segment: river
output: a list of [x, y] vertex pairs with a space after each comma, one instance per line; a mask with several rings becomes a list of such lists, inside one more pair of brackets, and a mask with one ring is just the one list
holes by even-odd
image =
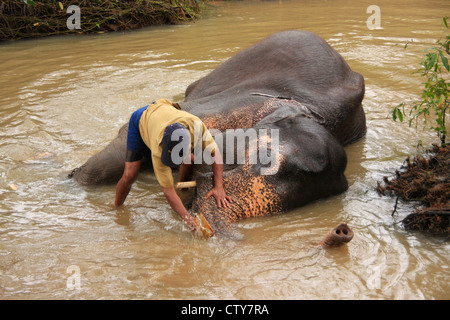
[[[404, 230], [400, 222], [411, 210], [411, 204], [399, 203], [397, 214], [391, 217], [395, 199], [375, 192], [376, 183], [401, 166], [405, 158], [423, 150], [417, 147], [419, 139], [425, 147], [438, 140], [433, 133], [394, 122], [388, 117], [390, 108], [421, 93], [421, 78], [413, 73], [424, 53], [443, 33], [442, 16], [450, 10], [449, 0], [415, 1], [321, 1], [216, 2], [209, 5], [202, 19], [179, 25], [151, 27], [135, 31], [88, 35], [62, 36], [0, 44], [0, 298], [5, 299], [450, 299], [449, 241]], [[106, 145], [134, 110], [160, 97], [180, 101], [188, 84], [208, 73], [228, 58], [272, 33], [290, 29], [308, 30], [316, 33], [329, 42], [366, 81], [365, 107], [368, 131], [364, 139], [347, 147], [349, 190], [341, 195], [318, 201], [283, 215], [251, 219], [238, 223], [235, 227], [244, 240], [232, 241], [214, 237], [208, 240], [194, 237], [167, 204], [153, 174], [142, 174], [132, 190], [123, 209], [113, 209], [115, 186], [83, 187], [66, 178], [67, 173]], [[315, 246], [329, 230], [342, 221], [347, 222], [356, 235], [346, 247], [330, 250], [320, 250]], [[374, 3], [380, 8], [379, 27], [369, 29], [367, 8]]]

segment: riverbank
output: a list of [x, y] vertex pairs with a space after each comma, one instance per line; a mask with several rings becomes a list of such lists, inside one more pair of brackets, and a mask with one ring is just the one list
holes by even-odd
[[393, 214], [395, 214], [398, 198], [408, 202], [419, 202], [420, 208], [406, 217], [402, 222], [406, 229], [413, 230], [417, 230], [435, 235], [444, 236], [450, 235], [450, 146], [443, 147], [433, 146], [429, 156], [416, 156], [412, 161], [408, 158], [405, 166], [402, 166], [401, 171], [396, 171], [396, 177], [390, 180], [384, 176], [383, 184], [379, 183], [377, 187], [378, 192], [384, 195], [388, 193], [392, 193], [398, 197], [396, 203]]
[[83, 34], [88, 33], [100, 33], [116, 31], [130, 30], [153, 25], [174, 24], [198, 18], [203, 5], [203, 1], [197, 0], [143, 0], [121, 1], [81, 1], [65, 0], [57, 1], [47, 0], [43, 1], [21, 0], [13, 0], [7, 1], [1, 0], [0, 5], [0, 41], [41, 37], [45, 36], [75, 33]]

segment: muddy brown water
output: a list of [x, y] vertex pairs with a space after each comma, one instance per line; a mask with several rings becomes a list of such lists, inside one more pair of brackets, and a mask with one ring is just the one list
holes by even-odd
[[[428, 47], [442, 34], [442, 17], [450, 8], [448, 0], [420, 1], [376, 1], [381, 13], [380, 28], [372, 30], [365, 23], [371, 14], [366, 11], [373, 1], [289, 1], [216, 3], [209, 7], [203, 19], [182, 25], [154, 27], [136, 31], [96, 35], [57, 37], [0, 44], [0, 298], [5, 299], [449, 299], [449, 242], [406, 231], [398, 222], [410, 212], [411, 206], [399, 203], [398, 215], [390, 217], [395, 199], [378, 195], [374, 189], [377, 182], [400, 166], [406, 157], [416, 153], [418, 139], [425, 145], [437, 141], [433, 134], [394, 123], [388, 117], [389, 108], [419, 93], [422, 81], [412, 73]], [[349, 190], [341, 195], [318, 201], [283, 215], [246, 220], [234, 226], [245, 239], [234, 241], [213, 238], [206, 241], [192, 236], [183, 223], [171, 210], [151, 172], [141, 175], [122, 209], [113, 210], [115, 186], [82, 187], [64, 178], [66, 174], [108, 143], [134, 110], [160, 97], [181, 101], [186, 87], [236, 53], [272, 33], [288, 29], [300, 29], [315, 32], [328, 41], [366, 81], [365, 107], [368, 129], [366, 138], [346, 148], [349, 160], [346, 172], [350, 185]], [[325, 251], [314, 247], [329, 230], [344, 220], [354, 229], [355, 237], [346, 247]]]

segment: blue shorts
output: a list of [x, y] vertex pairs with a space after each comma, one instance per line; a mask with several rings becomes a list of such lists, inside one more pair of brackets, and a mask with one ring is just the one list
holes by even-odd
[[130, 118], [128, 129], [127, 144], [127, 150], [131, 151], [135, 153], [148, 159], [152, 158], [151, 157], [151, 152], [144, 142], [140, 134], [139, 125], [140, 119], [143, 112], [147, 109], [148, 105], [135, 111]]

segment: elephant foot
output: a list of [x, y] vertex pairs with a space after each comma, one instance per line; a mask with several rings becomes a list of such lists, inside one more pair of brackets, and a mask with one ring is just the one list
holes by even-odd
[[80, 170], [80, 168], [76, 167], [78, 168], [73, 169], [68, 175], [67, 177], [70, 179], [74, 177], [72, 176], [74, 176], [76, 172]]
[[321, 246], [325, 248], [334, 248], [339, 247], [348, 242], [351, 241], [354, 235], [353, 231], [348, 227], [346, 223], [342, 223], [337, 226], [328, 232], [327, 234], [320, 243]]

